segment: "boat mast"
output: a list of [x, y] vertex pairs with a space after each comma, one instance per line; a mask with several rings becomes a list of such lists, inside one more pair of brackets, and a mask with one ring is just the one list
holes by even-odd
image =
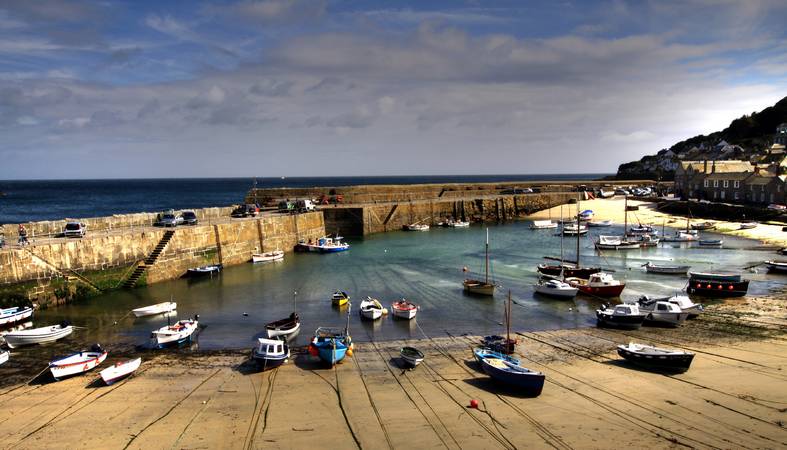
[[294, 311], [297, 312], [297, 291], [295, 291], [293, 292], [294, 298]]
[[580, 197], [582, 193], [578, 192], [577, 201], [577, 219], [576, 221], [577, 225], [577, 229], [576, 236], [577, 234], [576, 247], [576, 268], [579, 269], [580, 267], [580, 213], [579, 215], [580, 209]]
[[486, 232], [485, 255], [485, 283], [488, 284], [489, 282], [489, 235], [488, 228], [486, 228]]
[[627, 215], [628, 211], [627, 202], [627, 196], [628, 195], [624, 196], [624, 235], [623, 233], [624, 240], [628, 233], [627, 228]]
[[[561, 274], [563, 270], [564, 256], [564, 234], [563, 230], [561, 230], [560, 237], [561, 237], [560, 242], [560, 254], [561, 270]], [[563, 214], [562, 207], [563, 205], [561, 203], [560, 210], [560, 219], [561, 225], [563, 222]]]
[[508, 296], [508, 300], [506, 312], [507, 331], [506, 342], [506, 346], [508, 346], [510, 342], [510, 332], [511, 310], [511, 291], [509, 288]]

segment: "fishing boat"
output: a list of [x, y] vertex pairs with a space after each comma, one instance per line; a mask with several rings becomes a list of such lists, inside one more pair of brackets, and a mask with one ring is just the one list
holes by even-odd
[[759, 224], [758, 222], [742, 222], [739, 226], [739, 230], [744, 230], [756, 228]]
[[29, 318], [31, 317], [34, 311], [32, 307], [11, 307], [13, 308], [0, 309], [0, 327], [13, 324]]
[[659, 298], [655, 300], [666, 301], [672, 303], [676, 305], [684, 312], [688, 313], [688, 319], [699, 316], [704, 310], [703, 305], [701, 304], [692, 302], [688, 296], [684, 295], [674, 295], [670, 297]]
[[675, 326], [682, 324], [688, 317], [690, 313], [682, 311], [678, 305], [665, 301], [656, 299], [652, 299], [647, 296], [643, 296], [638, 299], [637, 303], [640, 311], [646, 313], [645, 322], [660, 323]]
[[509, 289], [508, 298], [504, 312], [504, 319], [506, 326], [506, 337], [496, 335], [486, 336], [483, 339], [483, 346], [504, 354], [511, 354], [515, 352], [517, 342], [517, 338], [511, 338], [510, 332], [512, 316], [512, 307], [511, 292]]
[[414, 368], [423, 361], [425, 357], [423, 353], [419, 350], [413, 347], [402, 347], [400, 350], [400, 355], [406, 366]]
[[431, 228], [428, 224], [424, 224], [415, 223], [411, 224], [407, 224], [402, 227], [406, 231], [427, 231]]
[[695, 230], [690, 230], [694, 232], [678, 231], [670, 235], [663, 235], [661, 239], [662, 242], [693, 242], [699, 239]]
[[690, 224], [692, 230], [702, 231], [714, 229], [715, 225], [711, 222], [704, 222], [700, 223]]
[[607, 305], [603, 305], [600, 309], [596, 310], [597, 324], [600, 327], [612, 327], [628, 329], [636, 329], [640, 328], [647, 315], [640, 311], [637, 305], [633, 304], [619, 304], [610, 309]]
[[578, 288], [572, 286], [567, 283], [554, 279], [548, 280], [538, 280], [540, 281], [533, 286], [536, 293], [547, 296], [559, 298], [572, 298], [576, 296], [578, 291]]
[[721, 247], [723, 244], [723, 240], [719, 239], [700, 239], [699, 241], [699, 245], [705, 247]]
[[539, 264], [537, 268], [538, 272], [544, 275], [553, 276], [561, 276], [562, 273], [566, 277], [570, 277], [587, 279], [593, 274], [603, 271], [601, 267], [578, 267], [569, 263], [565, 263], [560, 265], [548, 264]]
[[402, 299], [392, 303], [391, 308], [394, 318], [400, 318], [409, 320], [415, 317], [419, 308], [417, 305], [404, 299]]
[[447, 227], [454, 228], [467, 228], [471, 225], [469, 221], [456, 221], [452, 220], [447, 223]]
[[732, 281], [728, 279], [724, 279], [722, 275], [715, 275], [723, 278], [706, 278], [691, 272], [690, 277], [686, 290], [688, 294], [709, 297], [738, 297], [746, 295], [748, 290], [749, 280], [741, 279], [739, 275], [729, 277], [733, 279], [737, 277], [738, 281]]
[[288, 346], [283, 340], [273, 339], [258, 338], [258, 345], [252, 350], [252, 359], [263, 371], [277, 367], [287, 362], [290, 356], [290, 350]]
[[139, 368], [141, 364], [141, 358], [134, 359], [118, 362], [114, 365], [107, 368], [101, 371], [100, 375], [105, 384], [108, 386], [129, 376]]
[[5, 350], [0, 350], [0, 365], [1, 365], [8, 361], [10, 357], [10, 352]]
[[274, 251], [266, 252], [262, 253], [258, 253], [252, 254], [252, 262], [255, 263], [269, 262], [276, 261], [280, 261], [284, 259], [284, 252], [280, 250], [276, 250]]
[[591, 227], [609, 227], [613, 225], [613, 222], [610, 220], [603, 220], [599, 221], [591, 220], [586, 223], [586, 226]]
[[338, 290], [333, 293], [331, 297], [331, 301], [333, 306], [340, 307], [345, 305], [350, 301], [350, 297], [347, 293], [343, 291]]
[[223, 268], [223, 264], [212, 264], [193, 268], [187, 269], [187, 276], [192, 277], [198, 277], [211, 276], [219, 274]]
[[681, 265], [655, 264], [647, 262], [641, 266], [644, 267], [648, 273], [660, 274], [681, 275], [686, 275], [689, 270], [690, 270], [691, 266]]
[[279, 336], [289, 336], [297, 332], [300, 328], [301, 323], [299, 316], [296, 312], [292, 312], [289, 317], [265, 324], [266, 333], [269, 338], [273, 338]]
[[530, 229], [554, 229], [558, 227], [558, 223], [556, 223], [551, 220], [533, 220], [530, 226]]
[[333, 253], [345, 251], [349, 249], [350, 245], [342, 241], [343, 237], [339, 236], [333, 237], [322, 236], [315, 241], [309, 240], [310, 241], [301, 240], [295, 247], [296, 252], [328, 253]]
[[562, 234], [569, 236], [584, 235], [588, 233], [588, 229], [585, 225], [581, 225], [577, 226], [576, 224], [572, 224], [568, 225], [564, 225], [562, 229]]
[[633, 237], [633, 242], [639, 244], [640, 248], [648, 248], [657, 247], [660, 241], [659, 238], [649, 234], [642, 234]]
[[504, 384], [524, 391], [533, 396], [538, 396], [542, 391], [545, 379], [545, 375], [543, 373], [531, 370], [503, 359], [493, 358], [485, 358], [481, 360], [482, 368], [490, 377], [496, 381]]
[[157, 348], [162, 348], [181, 345], [192, 341], [194, 332], [198, 329], [198, 321], [199, 315], [195, 315], [194, 319], [188, 319], [180, 320], [172, 325], [167, 325], [159, 329], [152, 332], [151, 337], [155, 340]]
[[136, 318], [142, 317], [162, 314], [169, 313], [176, 311], [177, 307], [177, 303], [170, 301], [147, 306], [139, 308], [133, 309], [132, 312]]
[[382, 305], [379, 300], [368, 297], [360, 303], [359, 312], [361, 318], [371, 320], [376, 320], [382, 317], [383, 314], [388, 312]]
[[627, 361], [646, 368], [667, 371], [684, 372], [689, 369], [694, 357], [694, 353], [681, 350], [667, 349], [641, 344], [630, 343], [626, 345], [618, 345], [617, 350], [618, 354]]
[[739, 282], [742, 280], [742, 276], [739, 274], [728, 273], [708, 272], [689, 272], [690, 278], [695, 279], [707, 280], [716, 281]]
[[629, 230], [629, 234], [635, 235], [650, 234], [655, 234], [658, 232], [652, 226], [648, 225], [644, 225], [640, 224], [641, 225], [631, 227]]
[[594, 214], [592, 210], [584, 210], [578, 214], [578, 219], [581, 221], [587, 221], [585, 222], [592, 220]]
[[89, 351], [84, 351], [54, 360], [49, 363], [49, 369], [54, 379], [58, 381], [66, 377], [75, 375], [86, 372], [93, 369], [99, 365], [106, 359], [108, 352], [102, 348], [99, 344], [94, 344]]
[[765, 263], [769, 271], [769, 272], [782, 273], [787, 273], [787, 261], [765, 261]]
[[41, 344], [56, 341], [70, 335], [73, 331], [73, 327], [67, 322], [63, 322], [62, 324], [32, 329], [18, 330], [5, 334], [4, 338], [9, 348], [16, 348], [25, 345]]
[[488, 347], [476, 347], [473, 352], [475, 358], [479, 364], [486, 358], [493, 358], [502, 359], [511, 362], [515, 364], [520, 364], [519, 359], [502, 353], [494, 350]]
[[625, 288], [625, 283], [614, 279], [611, 274], [604, 272], [600, 272], [591, 275], [588, 280], [577, 278], [567, 278], [564, 280], [573, 287], [577, 288], [584, 294], [599, 297], [618, 297]]
[[323, 361], [328, 363], [332, 366], [341, 361], [348, 355], [352, 355], [353, 342], [349, 333], [350, 315], [352, 307], [351, 303], [348, 304], [346, 321], [344, 329], [331, 327], [320, 327], [316, 330], [308, 348], [309, 354], [319, 357]]
[[595, 248], [599, 250], [632, 250], [640, 248], [640, 243], [620, 236], [614, 236], [600, 235], [598, 241], [595, 242]]
[[[493, 296], [496, 286], [493, 281], [490, 284], [489, 275], [489, 231], [487, 227], [486, 231], [485, 252], [485, 277], [483, 281], [475, 279], [465, 279], [463, 282], [464, 291], [472, 294], [486, 296]], [[466, 266], [463, 271], [467, 271]]]

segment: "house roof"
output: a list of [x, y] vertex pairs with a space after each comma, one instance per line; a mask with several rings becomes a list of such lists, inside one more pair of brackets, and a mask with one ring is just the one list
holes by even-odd
[[751, 185], [766, 185], [770, 183], [770, 182], [774, 180], [775, 176], [770, 174], [764, 176], [762, 175], [755, 175], [746, 180], [744, 184]]
[[706, 167], [706, 161], [682, 161], [680, 164], [684, 171], [691, 169], [699, 172], [708, 174], [715, 173], [752, 172], [754, 171], [754, 167], [749, 161], [733, 160], [709, 160]]
[[706, 176], [705, 178], [709, 180], [744, 180], [752, 175], [752, 172], [743, 172], [721, 173], [717, 172]]

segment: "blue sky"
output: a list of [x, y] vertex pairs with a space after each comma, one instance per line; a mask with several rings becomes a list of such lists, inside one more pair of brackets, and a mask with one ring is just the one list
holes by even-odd
[[613, 172], [619, 163], [633, 160], [685, 138], [723, 128], [732, 119], [773, 104], [787, 94], [787, 3], [780, 1], [554, 1], [532, 2], [431, 1], [387, 2], [300, 0], [82, 2], [3, 0], [0, 11], [0, 179], [195, 176], [273, 176]]

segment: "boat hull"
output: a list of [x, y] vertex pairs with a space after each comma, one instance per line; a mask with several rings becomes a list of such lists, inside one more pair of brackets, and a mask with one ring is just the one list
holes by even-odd
[[0, 365], [1, 365], [8, 361], [10, 356], [10, 352], [6, 351], [0, 351]]
[[2, 314], [0, 314], [0, 327], [13, 324], [29, 318], [33, 315], [33, 309], [29, 307], [24, 308], [10, 308], [2, 311]]
[[[56, 341], [70, 335], [73, 331], [73, 326], [62, 327], [56, 326], [16, 332], [8, 333], [4, 337], [9, 348], [14, 348], [26, 345], [42, 344]], [[38, 333], [32, 333], [38, 331]]]
[[767, 261], [765, 263], [769, 271], [769, 272], [780, 273], [787, 273], [787, 262], [777, 262]]
[[176, 311], [177, 307], [177, 303], [173, 302], [166, 302], [141, 308], [133, 309], [132, 312], [136, 318], [168, 313]]
[[638, 366], [653, 370], [676, 372], [684, 372], [688, 370], [693, 360], [694, 355], [690, 353], [674, 355], [650, 355], [631, 351], [624, 346], [618, 346], [617, 353], [625, 360]]
[[290, 354], [289, 349], [285, 347], [286, 349], [285, 354], [279, 355], [270, 355], [258, 353], [256, 349], [252, 352], [252, 359], [262, 371], [276, 368], [289, 361]]
[[718, 298], [729, 297], [738, 297], [745, 296], [748, 290], [749, 280], [744, 280], [735, 282], [716, 280], [703, 280], [691, 279], [686, 289], [687, 294], [705, 297], [714, 297]]
[[683, 323], [689, 316], [689, 312], [657, 312], [648, 312], [645, 318], [645, 322], [651, 323], [655, 323], [664, 324], [676, 327]]
[[424, 354], [420, 351], [412, 347], [403, 347], [400, 351], [400, 355], [406, 366], [411, 367], [415, 367], [419, 364], [424, 360]]
[[338, 341], [335, 347], [327, 341], [324, 345], [318, 344], [313, 344], [317, 348], [318, 356], [321, 360], [331, 365], [332, 366], [342, 361], [345, 357], [348, 349], [346, 345]]
[[606, 298], [619, 297], [626, 285], [622, 283], [618, 285], [600, 286], [596, 286], [576, 285], [577, 289], [582, 293], [587, 295]]
[[464, 291], [470, 294], [482, 296], [493, 296], [495, 291], [496, 286], [493, 284], [483, 282], [474, 280], [466, 280], [463, 284], [464, 288]]
[[367, 308], [361, 309], [359, 311], [360, 316], [364, 319], [371, 320], [376, 320], [382, 317], [382, 310], [377, 308]]
[[415, 309], [410, 309], [406, 310], [398, 309], [392, 307], [393, 317], [408, 320], [412, 319], [416, 316], [417, 310]]
[[481, 362], [483, 370], [494, 380], [499, 383], [526, 393], [533, 396], [537, 396], [541, 394], [545, 380], [544, 374], [538, 372], [524, 373], [516, 373], [500, 369], [490, 364], [484, 358]]
[[570, 299], [576, 296], [578, 292], [578, 288], [551, 288], [544, 285], [535, 285], [534, 289], [536, 293], [545, 296], [562, 299]]
[[255, 263], [271, 262], [276, 261], [280, 261], [284, 259], [284, 252], [270, 252], [272, 253], [254, 254], [252, 256], [252, 262]]
[[565, 266], [562, 267], [558, 265], [550, 265], [542, 264], [538, 266], [538, 272], [546, 275], [559, 276], [562, 274], [566, 277], [570, 277], [588, 279], [591, 275], [602, 271], [601, 267], [589, 267], [573, 268]]
[[61, 360], [51, 362], [49, 366], [50, 371], [55, 380], [59, 381], [64, 378], [80, 374], [93, 369], [102, 363], [107, 358], [107, 352], [105, 351], [100, 353], [96, 352], [84, 352], [78, 353], [83, 358], [72, 361], [68, 361], [71, 357], [65, 358]]
[[646, 265], [646, 271], [649, 273], [671, 275], [685, 275], [690, 270], [690, 266], [664, 266]]
[[597, 322], [598, 327], [610, 327], [624, 329], [639, 329], [642, 325], [646, 315], [636, 315], [618, 316], [610, 314], [604, 314], [599, 311], [596, 312]]
[[291, 315], [289, 318], [267, 324], [266, 327], [266, 331], [268, 338], [272, 338], [280, 336], [289, 336], [299, 331], [301, 325], [298, 317]]
[[483, 362], [481, 361], [486, 358], [493, 358], [502, 359], [516, 364], [520, 363], [519, 359], [510, 356], [486, 347], [475, 348], [473, 353], [476, 360], [479, 364]]
[[138, 359], [131, 360], [116, 364], [116, 365], [100, 371], [100, 375], [105, 384], [108, 386], [128, 377], [140, 367], [141, 363], [141, 358], [136, 358]]

